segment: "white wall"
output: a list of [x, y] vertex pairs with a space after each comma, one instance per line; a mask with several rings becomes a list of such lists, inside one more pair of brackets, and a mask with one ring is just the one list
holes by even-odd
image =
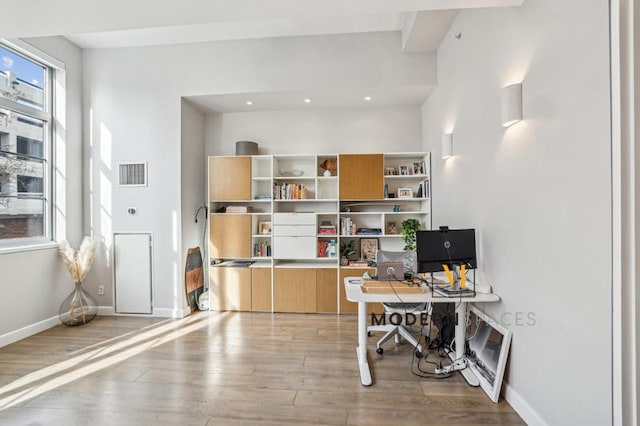
[[[611, 191], [609, 89], [608, 2], [538, 0], [526, 2], [520, 8], [462, 11], [438, 51], [438, 86], [423, 108], [425, 149], [439, 153], [441, 133], [454, 131], [454, 157], [445, 161], [433, 155], [433, 200], [434, 226], [445, 224], [455, 227], [469, 226], [477, 228], [482, 280], [491, 284], [503, 300], [500, 304], [481, 307], [514, 331], [507, 377], [507, 398], [529, 423], [599, 425], [611, 423]], [[517, 81], [523, 81], [524, 121], [504, 130], [500, 124], [500, 88]], [[535, 324], [515, 324], [515, 313], [535, 314]], [[460, 41], [452, 35], [462, 33]]]
[[[59, 305], [73, 289], [73, 282], [55, 248], [7, 254], [0, 254], [0, 310], [1, 314], [0, 327], [0, 346], [38, 330], [38, 322], [41, 328], [56, 324]], [[58, 229], [66, 231], [66, 238], [76, 247], [82, 237], [82, 153], [81, 84], [82, 56], [79, 48], [61, 37], [29, 39], [28, 43], [66, 64], [66, 82], [64, 87], [57, 88], [66, 91], [66, 122], [60, 123], [65, 131], [65, 139], [58, 142], [58, 148], [63, 150], [64, 175], [56, 176], [58, 185], [62, 186], [63, 202], [60, 211], [64, 211], [64, 215], [56, 214], [59, 218]]]
[[182, 222], [182, 230], [183, 264], [185, 264], [187, 255], [186, 249], [199, 246], [204, 259], [206, 239], [203, 245], [203, 240], [206, 222], [204, 211], [199, 212], [197, 224], [195, 220], [195, 214], [199, 207], [206, 205], [207, 195], [206, 163], [201, 160], [205, 157], [205, 114], [196, 107], [189, 101], [182, 99], [181, 149], [182, 209], [184, 214]]
[[[399, 33], [375, 33], [348, 35], [267, 39], [136, 48], [84, 50], [84, 82], [86, 163], [91, 186], [86, 191], [89, 227], [103, 243], [95, 269], [94, 282], [110, 287], [112, 276], [110, 257], [112, 232], [151, 232], [154, 237], [154, 314], [179, 315], [184, 304], [183, 273], [183, 257], [186, 249], [180, 236], [183, 220], [192, 221], [193, 211], [182, 211], [181, 152], [181, 96], [258, 92], [395, 87], [420, 85], [429, 87], [435, 83], [435, 59], [433, 54], [402, 54]], [[149, 161], [149, 186], [145, 188], [120, 188], [113, 186], [118, 161]], [[130, 216], [125, 212], [128, 206], [138, 207], [138, 215]], [[204, 157], [192, 161], [205, 161]]]
[[422, 121], [420, 108], [415, 106], [357, 109], [309, 109], [290, 111], [275, 111], [219, 114], [208, 114], [206, 122], [206, 155], [235, 155], [235, 141], [249, 140], [258, 142], [260, 154], [333, 153], [402, 151], [421, 151]]

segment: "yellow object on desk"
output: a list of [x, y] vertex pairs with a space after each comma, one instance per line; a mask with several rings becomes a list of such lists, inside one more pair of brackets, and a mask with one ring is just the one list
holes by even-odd
[[460, 268], [461, 277], [460, 280], [460, 284], [461, 288], [465, 288], [466, 286], [466, 265], [464, 264], [462, 264]]
[[454, 285], [455, 282], [452, 274], [448, 267], [448, 265], [444, 264], [442, 265], [447, 278], [450, 284], [450, 285]]

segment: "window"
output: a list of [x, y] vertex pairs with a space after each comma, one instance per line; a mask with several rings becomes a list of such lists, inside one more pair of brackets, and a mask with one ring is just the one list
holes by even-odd
[[43, 141], [28, 138], [21, 136], [17, 136], [17, 153], [24, 154], [23, 158], [28, 159], [30, 157], [34, 157], [38, 159], [43, 159], [44, 152], [43, 149]]
[[38, 195], [43, 195], [43, 178], [30, 176], [17, 175], [18, 190], [18, 194], [22, 193]]
[[52, 240], [52, 146], [52, 82], [54, 69], [18, 46], [0, 42], [0, 247], [25, 245]]

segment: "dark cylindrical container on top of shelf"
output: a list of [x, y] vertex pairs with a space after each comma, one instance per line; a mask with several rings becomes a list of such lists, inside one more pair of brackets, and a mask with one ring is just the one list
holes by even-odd
[[258, 145], [256, 142], [248, 141], [237, 141], [236, 144], [236, 155], [258, 155]]

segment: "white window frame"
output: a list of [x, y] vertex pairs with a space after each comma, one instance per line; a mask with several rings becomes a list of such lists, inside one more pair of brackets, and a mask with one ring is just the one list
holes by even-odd
[[62, 206], [57, 206], [56, 172], [56, 139], [65, 139], [65, 131], [66, 123], [59, 122], [60, 116], [64, 116], [64, 108], [65, 102], [64, 93], [58, 93], [56, 87], [65, 87], [66, 72], [64, 63], [37, 49], [22, 40], [12, 40], [0, 39], [0, 46], [13, 51], [42, 66], [47, 68], [45, 86], [45, 110], [41, 111], [5, 98], [0, 98], [0, 108], [38, 119], [46, 122], [46, 129], [44, 133], [43, 148], [44, 152], [43, 171], [44, 183], [43, 187], [44, 197], [44, 232], [42, 236], [0, 240], [0, 254], [54, 247], [57, 246], [57, 242], [66, 237], [59, 232], [66, 227], [56, 221], [55, 209], [67, 210]]

